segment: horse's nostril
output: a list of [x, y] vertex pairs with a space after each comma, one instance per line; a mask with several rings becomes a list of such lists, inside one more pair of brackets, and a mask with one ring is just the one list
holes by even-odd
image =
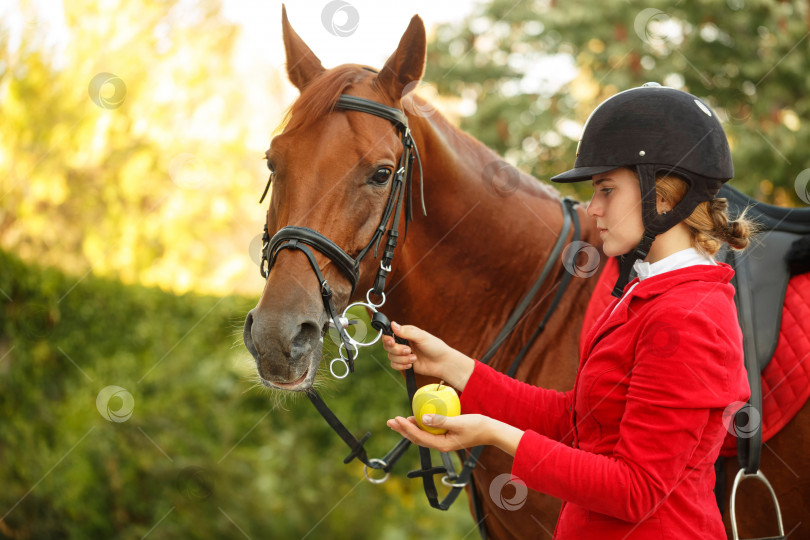
[[253, 325], [254, 318], [253, 317], [253, 312], [252, 310], [247, 314], [243, 330], [243, 340], [247, 349], [255, 357], [259, 356], [258, 355], [253, 339], [251, 330]]
[[298, 333], [293, 337], [291, 345], [291, 356], [294, 358], [300, 355], [307, 354], [309, 351], [319, 339], [320, 335], [320, 329], [314, 321], [306, 321], [301, 323]]

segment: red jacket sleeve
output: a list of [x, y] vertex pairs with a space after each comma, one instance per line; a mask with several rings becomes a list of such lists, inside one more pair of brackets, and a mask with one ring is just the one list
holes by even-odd
[[[626, 406], [620, 422], [618, 442], [610, 455], [598, 454], [564, 445], [532, 431], [525, 432], [517, 448], [512, 473], [522, 479], [529, 487], [595, 511], [627, 521], [638, 522], [648, 517], [680, 482], [687, 467], [706, 467], [706, 460], [714, 462], [726, 432], [720, 420], [724, 407], [737, 400], [747, 399], [747, 382], [743, 386], [738, 376], [742, 367], [738, 349], [705, 314], [673, 310], [666, 315], [656, 318], [641, 330], [626, 396]], [[677, 346], [667, 355], [644, 346], [663, 318], [677, 328], [691, 330], [680, 332]]]
[[516, 380], [480, 362], [476, 361], [474, 370], [461, 395], [461, 411], [465, 414], [473, 413], [482, 414], [501, 421], [523, 430], [531, 429], [552, 439], [569, 443], [572, 439], [571, 422], [571, 412], [572, 408], [571, 391], [565, 393], [545, 389]]

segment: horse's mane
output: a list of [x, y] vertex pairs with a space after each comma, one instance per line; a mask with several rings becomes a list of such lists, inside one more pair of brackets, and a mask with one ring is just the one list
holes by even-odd
[[[305, 86], [297, 100], [291, 105], [276, 132], [288, 134], [309, 127], [317, 120], [334, 110], [339, 97], [350, 87], [377, 72], [356, 64], [346, 64], [325, 71], [317, 76]], [[480, 154], [485, 152], [489, 161], [496, 160], [500, 161], [500, 157], [478, 140], [454, 126], [440, 114], [434, 122], [439, 122], [445, 137], [452, 138], [456, 146], [467, 146], [470, 152]], [[544, 182], [534, 182], [547, 196], [557, 199], [561, 198], [560, 192], [554, 187]], [[425, 99], [411, 93], [407, 98], [415, 100], [419, 109], [426, 110], [430, 107]], [[526, 175], [527, 179], [532, 177]]]
[[299, 97], [292, 105], [288, 111], [279, 129], [283, 129], [286, 134], [306, 127], [333, 110], [340, 95], [348, 88], [362, 79], [367, 75], [359, 66], [349, 65], [343, 65], [326, 71], [315, 78], [304, 88]]

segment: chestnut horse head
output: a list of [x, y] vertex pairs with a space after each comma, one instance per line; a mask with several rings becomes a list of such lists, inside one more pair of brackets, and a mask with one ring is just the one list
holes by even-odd
[[[270, 250], [266, 285], [258, 305], [246, 316], [243, 338], [246, 346], [255, 359], [262, 382], [272, 388], [301, 391], [311, 388], [321, 358], [323, 339], [333, 318], [325, 308], [325, 291], [335, 311], [347, 306], [353, 293], [369, 289], [379, 263], [371, 256], [365, 257], [380, 234], [377, 230], [400, 218], [400, 212], [390, 212], [395, 195], [397, 171], [402, 167], [410, 135], [404, 125], [395, 125], [403, 97], [417, 84], [424, 71], [426, 40], [424, 26], [418, 15], [413, 18], [399, 45], [380, 72], [364, 66], [347, 64], [328, 71], [293, 29], [283, 11], [283, 34], [289, 79], [301, 92], [291, 109], [282, 133], [275, 137], [266, 153], [272, 188], [266, 226], [270, 235], [282, 229], [318, 237], [306, 248]], [[349, 95], [384, 105], [382, 115], [353, 110], [339, 102]]]

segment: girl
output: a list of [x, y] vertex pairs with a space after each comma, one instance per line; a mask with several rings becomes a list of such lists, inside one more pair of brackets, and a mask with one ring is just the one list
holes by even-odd
[[[712, 258], [724, 241], [737, 250], [746, 248], [752, 228], [744, 215], [729, 222], [725, 199], [714, 198], [723, 183], [733, 176], [729, 146], [719, 122], [709, 107], [689, 93], [649, 84], [613, 96], [598, 106], [586, 123], [577, 151], [575, 168], [551, 179], [558, 182], [591, 180], [595, 192], [587, 211], [598, 227], [606, 256], [620, 256], [620, 276], [613, 293], [617, 297], [596, 321], [580, 345], [580, 363], [573, 390], [563, 393], [532, 386], [512, 379], [446, 345], [443, 341], [416, 327], [392, 325], [396, 334], [409, 340], [410, 346], [396, 344], [389, 336], [382, 340], [393, 368], [439, 378], [461, 391], [462, 416], [424, 415], [424, 424], [449, 430], [443, 435], [433, 435], [417, 428], [414, 417], [390, 419], [388, 425], [417, 444], [445, 451], [491, 444], [514, 456], [512, 473], [532, 488], [564, 500], [554, 537], [562, 539], [605, 538], [726, 538], [725, 531], [713, 492], [715, 478], [713, 466], [725, 436], [728, 420], [750, 395], [743, 363], [742, 336], [737, 320], [731, 267]], [[639, 277], [627, 283], [631, 268]]]

